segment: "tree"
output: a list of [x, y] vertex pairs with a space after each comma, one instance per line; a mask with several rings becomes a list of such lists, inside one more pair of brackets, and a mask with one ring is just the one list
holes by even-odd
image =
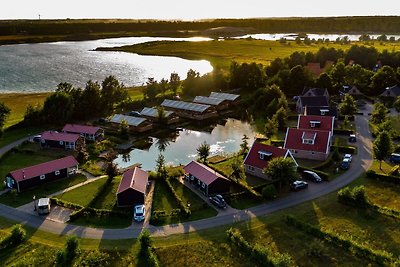
[[27, 125], [36, 125], [42, 121], [43, 120], [42, 115], [42, 107], [38, 105], [32, 106], [34, 105], [28, 104], [24, 116], [24, 124]]
[[231, 176], [234, 180], [238, 181], [244, 177], [244, 173], [243, 164], [242, 160], [239, 154], [236, 154], [233, 158], [233, 160], [231, 164], [232, 171]]
[[86, 85], [84, 90], [78, 90], [73, 93], [77, 96], [74, 97], [75, 103], [75, 117], [78, 119], [86, 119], [98, 116], [103, 112], [102, 103], [102, 99], [100, 85], [98, 82], [94, 82], [89, 80]]
[[398, 96], [395, 101], [394, 100], [393, 106], [398, 113], [399, 116], [400, 110], [400, 96]]
[[287, 125], [286, 124], [288, 118], [287, 114], [287, 110], [285, 108], [281, 107], [280, 107], [273, 116], [272, 119], [273, 120], [277, 121], [278, 125], [278, 128], [283, 128]]
[[129, 126], [126, 120], [122, 120], [119, 126], [119, 133], [122, 138], [127, 139], [128, 139], [129, 135]]
[[274, 119], [267, 118], [265, 125], [265, 134], [267, 138], [270, 138], [275, 135], [278, 131], [278, 122]]
[[157, 175], [158, 177], [163, 179], [167, 179], [167, 174], [165, 157], [160, 153], [156, 161], [156, 167]]
[[116, 155], [115, 151], [111, 150], [105, 157], [106, 164], [106, 168], [105, 172], [108, 176], [107, 181], [110, 185], [114, 177], [118, 175], [118, 170], [117, 166], [114, 162], [115, 157], [116, 159]]
[[296, 166], [294, 162], [290, 157], [286, 158], [281, 157], [277, 157], [269, 161], [267, 167], [263, 170], [264, 174], [273, 179], [279, 181], [280, 185], [280, 189], [283, 184], [286, 184], [296, 179], [297, 175], [297, 173]]
[[341, 115], [347, 115], [352, 116], [357, 111], [357, 107], [356, 102], [353, 97], [349, 94], [345, 94], [345, 95], [342, 101], [339, 105], [339, 111]]
[[174, 94], [175, 95], [176, 95], [179, 87], [180, 87], [181, 83], [180, 76], [179, 77], [178, 73], [171, 73], [170, 77], [169, 86], [170, 90], [172, 90]]
[[157, 110], [157, 122], [163, 124], [167, 123], [167, 118], [166, 113], [163, 107], [158, 107]]
[[168, 81], [167, 79], [162, 78], [160, 82], [159, 83], [159, 88], [160, 94], [161, 92], [164, 96], [166, 92], [167, 91], [169, 86]]
[[3, 126], [4, 128], [5, 122], [11, 111], [4, 103], [0, 102], [0, 135], [1, 137]]
[[370, 86], [372, 90], [372, 95], [377, 95], [381, 93], [385, 88], [393, 86], [397, 84], [398, 83], [395, 70], [392, 67], [388, 66], [384, 66], [376, 72], [372, 77]]
[[323, 72], [325, 73], [320, 74], [320, 75], [316, 80], [316, 87], [319, 88], [325, 88], [329, 91], [327, 92], [332, 92], [333, 83], [331, 78], [328, 73]]
[[397, 136], [397, 132], [396, 131], [393, 127], [392, 123], [390, 119], [386, 119], [385, 121], [381, 122], [378, 126], [378, 133], [384, 131], [388, 132], [388, 133], [391, 138], [393, 138]]
[[199, 156], [199, 158], [204, 162], [202, 163], [206, 163], [208, 157], [210, 153], [210, 145], [205, 142], [204, 142], [197, 148], [197, 152]]
[[381, 165], [382, 161], [383, 160], [384, 160], [389, 156], [390, 156], [393, 150], [393, 144], [389, 134], [387, 131], [381, 131], [375, 141], [373, 143], [373, 151], [376, 159], [380, 161], [380, 169], [382, 169]]
[[387, 116], [388, 110], [385, 106], [385, 105], [379, 102], [378, 102], [374, 104], [374, 109], [372, 112], [371, 117], [371, 121], [376, 124], [378, 124], [386, 120]]
[[43, 108], [42, 114], [44, 119], [47, 123], [60, 125], [61, 124], [65, 124], [71, 117], [73, 113], [74, 109], [74, 102], [71, 96], [64, 92], [55, 92], [46, 98]]
[[154, 78], [150, 77], [149, 77], [145, 87], [143, 89], [143, 93], [145, 98], [151, 100], [149, 101], [153, 101], [156, 97], [158, 93], [158, 87], [159, 87], [158, 83]]
[[332, 93], [336, 93], [335, 94], [341, 89], [344, 84], [345, 86], [345, 81], [346, 73], [345, 66], [343, 62], [338, 62], [338, 63], [334, 65], [334, 67], [330, 70], [329, 74], [332, 79], [333, 85], [332, 89]]
[[115, 104], [117, 104], [128, 98], [128, 94], [123, 84], [120, 83], [114, 76], [110, 75], [111, 76], [106, 77], [104, 81], [102, 83], [101, 95], [103, 111], [103, 114], [108, 115], [113, 109]]
[[240, 154], [243, 155], [247, 155], [247, 154], [249, 150], [248, 143], [249, 138], [245, 133], [242, 138], [242, 143], [240, 145]]

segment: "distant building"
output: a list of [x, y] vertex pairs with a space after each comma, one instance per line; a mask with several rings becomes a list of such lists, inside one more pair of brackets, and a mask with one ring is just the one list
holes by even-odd
[[[145, 107], [142, 110], [140, 113], [143, 117], [153, 122], [157, 122], [159, 117], [158, 109]], [[164, 114], [167, 124], [171, 124], [175, 123], [179, 121], [179, 117], [175, 115], [176, 114], [172, 111], [170, 111], [164, 110]]]
[[304, 110], [304, 115], [311, 115], [326, 116], [337, 117], [337, 109], [336, 107], [324, 106], [306, 106]]
[[51, 131], [46, 131], [41, 134], [41, 139], [40, 143], [41, 147], [50, 148], [60, 148], [68, 150], [75, 150], [79, 142], [84, 143], [84, 138], [83, 138], [78, 134], [73, 134], [61, 132]]
[[45, 183], [68, 177], [73, 174], [75, 174], [78, 169], [78, 163], [76, 159], [72, 156], [68, 156], [63, 158], [35, 165], [12, 171], [6, 175], [5, 179], [5, 183], [6, 187], [15, 189], [19, 192], [26, 189], [41, 185]]
[[202, 120], [218, 116], [218, 114], [212, 106], [210, 105], [201, 104], [188, 102], [180, 101], [166, 99], [162, 102], [161, 106], [168, 110], [172, 110], [173, 111], [181, 117], [198, 120]]
[[94, 141], [104, 136], [104, 130], [101, 128], [96, 126], [92, 126], [75, 124], [66, 124], [62, 130], [63, 132], [67, 133], [78, 134], [83, 137], [87, 140], [92, 141]]
[[129, 129], [132, 131], [137, 132], [144, 132], [152, 129], [152, 123], [146, 119], [144, 118], [130, 116], [119, 114], [115, 114], [110, 120], [111, 123], [115, 125], [119, 125], [124, 121], [129, 125]]
[[343, 89], [339, 91], [340, 96], [344, 96], [345, 94], [349, 94], [353, 96], [358, 96], [362, 95], [362, 94], [358, 88], [355, 86], [345, 85], [341, 88]]
[[380, 96], [385, 97], [390, 97], [395, 98], [399, 96], [400, 96], [400, 86], [398, 85], [394, 85], [396, 86], [389, 87], [388, 86], [382, 94], [380, 94]]
[[228, 109], [230, 101], [225, 99], [219, 98], [210, 97], [200, 96], [196, 96], [193, 101], [195, 103], [205, 104], [213, 106], [218, 110]]
[[228, 93], [216, 92], [211, 92], [210, 97], [215, 98], [223, 99], [229, 101], [230, 101], [230, 105], [234, 105], [238, 103], [239, 103], [240, 99], [240, 95]]
[[332, 132], [330, 133], [332, 134], [333, 133], [334, 125], [334, 117], [330, 116], [307, 115], [299, 115], [298, 117], [298, 121], [297, 128], [300, 129], [309, 129], [313, 130], [313, 129]]
[[117, 193], [117, 204], [119, 207], [128, 206], [140, 205], [145, 203], [146, 192], [148, 180], [148, 173], [145, 171], [137, 167], [133, 169], [129, 170], [124, 173], [118, 188]]
[[306, 97], [313, 97], [322, 96], [326, 97], [329, 102], [329, 93], [327, 89], [325, 88], [317, 88], [309, 87], [305, 86], [301, 95], [301, 96]]
[[297, 98], [296, 107], [296, 111], [300, 114], [304, 114], [304, 113], [306, 106], [329, 106], [329, 102], [327, 97], [325, 96], [301, 96]]
[[321, 68], [320, 63], [309, 62], [306, 67], [310, 73], [317, 77], [323, 72], [323, 68]]
[[269, 161], [275, 158], [281, 157], [285, 158], [289, 157], [293, 160], [296, 166], [298, 166], [296, 161], [290, 151], [290, 150], [268, 145], [263, 144], [258, 142], [254, 142], [244, 160], [244, 169], [246, 173], [265, 179], [269, 179], [269, 177], [264, 174], [263, 171], [268, 165]]

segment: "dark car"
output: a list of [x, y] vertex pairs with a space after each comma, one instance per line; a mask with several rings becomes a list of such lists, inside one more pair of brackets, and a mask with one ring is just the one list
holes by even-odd
[[390, 162], [395, 163], [400, 163], [400, 154], [396, 153], [392, 153], [390, 158]]
[[345, 170], [349, 169], [350, 165], [350, 160], [348, 158], [344, 158], [340, 166], [341, 169]]
[[224, 199], [221, 195], [214, 195], [216, 196], [209, 197], [210, 202], [215, 206], [219, 208], [226, 208], [227, 206], [227, 205]]
[[316, 173], [312, 171], [305, 170], [304, 172], [303, 170], [303, 176], [304, 178], [312, 181], [316, 183], [322, 182], [322, 180], [320, 176]]
[[352, 134], [349, 136], [349, 142], [354, 143], [358, 140], [356, 140], [356, 135]]
[[308, 183], [304, 181], [299, 180], [292, 182], [290, 186], [291, 190], [296, 191], [307, 188], [308, 187]]

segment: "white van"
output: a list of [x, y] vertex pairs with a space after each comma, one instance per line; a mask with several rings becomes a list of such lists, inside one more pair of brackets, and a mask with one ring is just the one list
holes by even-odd
[[50, 198], [40, 198], [38, 201], [37, 208], [38, 214], [46, 214], [50, 213]]

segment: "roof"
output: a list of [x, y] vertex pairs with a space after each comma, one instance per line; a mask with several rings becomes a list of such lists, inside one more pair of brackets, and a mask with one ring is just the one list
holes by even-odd
[[32, 166], [12, 171], [10, 173], [14, 179], [18, 182], [24, 180], [30, 179], [41, 175], [46, 174], [60, 170], [66, 168], [74, 167], [78, 165], [78, 163], [76, 159], [72, 156], [69, 156], [62, 158]]
[[320, 63], [317, 63], [309, 62], [306, 67], [311, 73], [317, 76], [319, 76], [323, 71], [324, 70], [320, 67]]
[[72, 142], [76, 142], [80, 137], [80, 135], [79, 134], [75, 134], [52, 131], [46, 131], [41, 134], [41, 138], [45, 140], [56, 141]]
[[[334, 118], [333, 116], [329, 116], [309, 115], [299, 115], [297, 128], [300, 129], [313, 129], [318, 128], [318, 130], [334, 131], [333, 130]], [[311, 127], [311, 123], [318, 123], [316, 122], [320, 122], [319, 126], [315, 127]]]
[[[330, 137], [330, 133], [327, 131], [307, 130], [291, 128], [288, 128], [285, 141], [284, 148], [289, 149], [295, 150], [312, 151], [316, 152], [327, 153], [328, 149], [329, 141]], [[310, 135], [314, 136], [316, 133], [314, 144], [303, 144], [302, 139], [303, 135]]]
[[390, 92], [396, 96], [400, 96], [400, 86], [396, 85], [395, 86], [389, 87], [388, 86], [382, 94], [380, 95], [385, 96]]
[[[150, 108], [146, 107], [145, 108], [144, 107], [140, 113], [143, 116], [145, 116], [157, 118], [158, 116], [158, 109], [154, 108]], [[164, 113], [166, 117], [168, 117], [172, 115], [173, 113], [172, 111], [168, 111], [164, 110]]]
[[280, 148], [273, 146], [262, 144], [263, 143], [254, 142], [247, 155], [244, 161], [244, 164], [259, 168], [260, 169], [264, 169], [268, 165], [268, 161], [260, 159], [259, 152], [264, 153], [264, 152], [268, 152], [272, 154], [270, 159], [281, 157], [286, 157], [286, 155], [288, 151], [287, 149]]
[[[337, 109], [336, 107], [322, 106], [306, 106], [305, 109], [305, 115], [313, 115], [330, 116], [337, 116]], [[321, 115], [321, 112], [324, 112], [324, 115]]]
[[193, 111], [198, 112], [204, 112], [211, 107], [210, 105], [200, 104], [173, 100], [166, 99], [162, 102], [161, 106], [166, 107], [177, 109]]
[[140, 125], [142, 123], [146, 121], [146, 119], [144, 118], [142, 118], [130, 116], [119, 114], [115, 114], [110, 120], [111, 122], [116, 123], [121, 123], [125, 120], [128, 124], [128, 125], [133, 126], [135, 127]]
[[327, 89], [325, 88], [314, 88], [305, 86], [302, 93], [302, 96], [323, 96], [327, 95]]
[[40, 198], [38, 201], [37, 207], [38, 206], [48, 206], [50, 203], [50, 198]]
[[234, 101], [241, 96], [236, 94], [225, 93], [211, 92], [210, 97], [223, 99], [225, 100]]
[[326, 96], [300, 96], [300, 98], [299, 98], [303, 107], [306, 106], [329, 106], [328, 100]]
[[196, 161], [192, 161], [183, 168], [186, 172], [191, 174], [203, 182], [208, 185], [214, 182], [215, 180], [220, 179], [224, 179], [229, 181], [228, 179], [219, 173], [215, 171], [209, 167], [203, 164]]
[[214, 105], [218, 105], [222, 103], [226, 99], [210, 97], [200, 96], [196, 96], [193, 101], [194, 102], [203, 104]]
[[102, 129], [101, 128], [96, 126], [83, 125], [75, 124], [66, 124], [63, 129], [62, 131], [65, 132], [79, 133], [92, 134], [97, 134], [95, 133]]
[[118, 194], [128, 189], [133, 189], [144, 194], [146, 191], [147, 184], [148, 180], [148, 173], [145, 171], [137, 167], [134, 168], [129, 170], [124, 173], [118, 188], [117, 193]]

